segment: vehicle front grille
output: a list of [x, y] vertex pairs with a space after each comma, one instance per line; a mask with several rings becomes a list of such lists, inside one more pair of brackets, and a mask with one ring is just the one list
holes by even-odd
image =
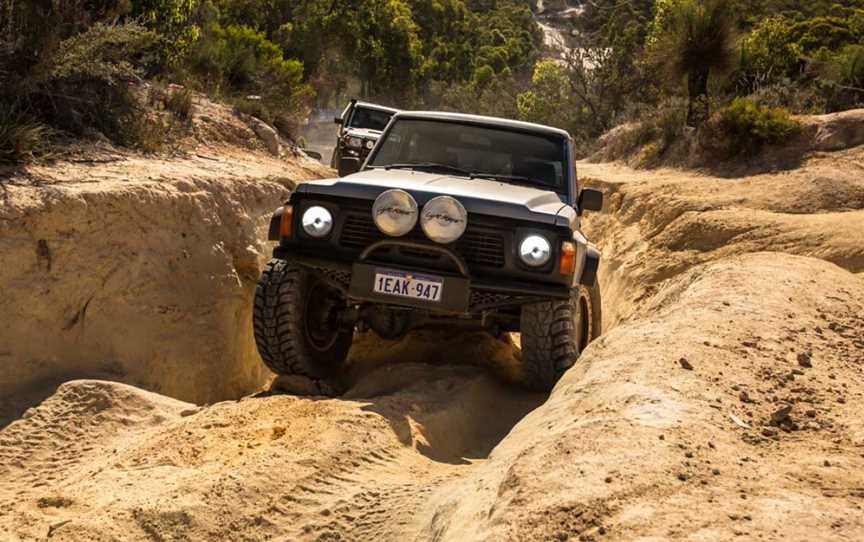
[[[463, 236], [450, 247], [464, 258], [467, 264], [491, 267], [503, 267], [505, 263], [505, 243], [503, 234], [492, 230], [473, 226], [469, 224]], [[342, 227], [339, 243], [344, 247], [361, 250], [378, 241], [390, 238], [380, 232], [372, 220], [371, 213], [349, 213]], [[419, 226], [400, 239], [417, 243], [433, 245]], [[439, 259], [439, 252], [431, 250], [427, 251], [417, 248], [403, 248], [402, 252], [417, 258]]]

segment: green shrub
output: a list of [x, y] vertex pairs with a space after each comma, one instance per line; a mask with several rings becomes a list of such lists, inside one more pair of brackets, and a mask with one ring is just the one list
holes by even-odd
[[[131, 0], [131, 8], [129, 15], [145, 25], [159, 36], [158, 50], [160, 64], [165, 65], [177, 62], [180, 58], [199, 37], [199, 28], [192, 22], [192, 18], [200, 2], [199, 0]], [[119, 4], [130, 4], [130, 0], [115, 0]]]
[[96, 23], [85, 30], [57, 42], [47, 38], [39, 42], [40, 54], [33, 60], [33, 52], [20, 42], [6, 42], [5, 56], [0, 59], [0, 107], [15, 111], [27, 111], [36, 125], [44, 125], [77, 136], [87, 136], [98, 132], [120, 145], [135, 145], [137, 132], [134, 128], [144, 110], [137, 88], [141, 73], [138, 62], [150, 51], [155, 42], [155, 35], [137, 23], [132, 22], [119, 25]]
[[[311, 86], [303, 81], [303, 65], [300, 61], [284, 58], [281, 48], [266, 38], [263, 33], [246, 26], [229, 26], [225, 28], [216, 24], [209, 26], [191, 52], [188, 61], [194, 83], [208, 92], [217, 93], [233, 102], [237, 110], [260, 118], [272, 124], [278, 119], [281, 126], [296, 126], [305, 112], [314, 93]], [[247, 99], [248, 95], [256, 95], [257, 99]]]
[[127, 130], [128, 138], [127, 146], [148, 154], [162, 153], [177, 148], [179, 139], [182, 134], [182, 128], [173, 117], [150, 113], [141, 115], [131, 120], [130, 125]]
[[683, 140], [686, 129], [686, 101], [679, 98], [667, 99], [657, 106], [631, 112], [630, 117], [634, 120], [611, 131], [604, 136], [603, 147], [599, 150], [605, 159], [628, 159], [636, 157], [635, 163], [642, 167], [654, 167], [666, 159], [669, 150]]
[[845, 17], [825, 16], [827, 17], [816, 17], [802, 21], [794, 25], [792, 31], [796, 40], [797, 45], [804, 54], [814, 56], [825, 50], [834, 51], [857, 40], [853, 30], [849, 26], [850, 20]]
[[1, 108], [0, 113], [0, 164], [17, 164], [26, 163], [47, 153], [49, 129], [11, 108]]
[[196, 45], [190, 57], [191, 68], [202, 76], [208, 77], [213, 81], [220, 81], [233, 91], [254, 90], [262, 85], [262, 78], [279, 80], [282, 84], [300, 85], [302, 80], [303, 66], [301, 62], [294, 60], [285, 60], [279, 46], [268, 40], [264, 34], [249, 27], [231, 25], [225, 28], [217, 24], [209, 28]]
[[173, 90], [167, 94], [164, 99], [164, 107], [175, 116], [176, 119], [185, 124], [190, 124], [192, 121], [194, 110], [193, 96], [190, 90], [184, 88]]
[[781, 144], [799, 131], [799, 125], [785, 109], [764, 107], [749, 99], [736, 98], [726, 107], [714, 115], [704, 129], [701, 140], [704, 147], [718, 154], [720, 158], [730, 158], [741, 155], [746, 156], [755, 154], [768, 144]]
[[843, 48], [829, 60], [823, 74], [826, 79], [837, 82], [842, 85], [860, 88], [864, 88], [864, 45], [856, 45], [847, 46]]
[[517, 100], [517, 107], [521, 119], [534, 122], [559, 126], [568, 124], [566, 119], [573, 106], [573, 95], [567, 69], [559, 61], [550, 59], [538, 62], [534, 67], [530, 89], [518, 95]]
[[781, 108], [796, 114], [820, 114], [825, 112], [828, 105], [828, 101], [823, 90], [819, 88], [818, 84], [799, 84], [789, 79], [783, 78], [773, 83], [759, 87], [748, 97], [764, 108]]
[[44, 75], [35, 74], [29, 99], [33, 105], [32, 109], [38, 111], [53, 126], [80, 136], [96, 130], [119, 145], [132, 146], [136, 143], [136, 130], [132, 129], [145, 110], [135, 84], [141, 81], [139, 68], [135, 64], [136, 59], [147, 52], [155, 44], [155, 35], [138, 24], [106, 25], [100, 23], [60, 43], [57, 54], [46, 60], [42, 67]]
[[740, 43], [739, 71], [742, 85], [747, 86], [750, 90], [757, 84], [766, 84], [793, 75], [798, 63], [801, 53], [800, 48], [795, 41], [793, 30], [794, 23], [783, 16], [776, 16], [762, 20]]

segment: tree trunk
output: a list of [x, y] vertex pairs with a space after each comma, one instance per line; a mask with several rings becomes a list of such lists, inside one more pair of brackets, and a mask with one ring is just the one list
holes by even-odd
[[709, 113], [708, 91], [709, 69], [706, 67], [691, 71], [688, 75], [688, 93], [689, 97], [687, 121], [688, 126], [695, 127], [699, 127], [708, 119]]

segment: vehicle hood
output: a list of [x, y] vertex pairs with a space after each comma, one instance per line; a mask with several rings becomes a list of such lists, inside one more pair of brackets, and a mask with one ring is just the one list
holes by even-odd
[[360, 128], [347, 128], [345, 131], [346, 134], [350, 136], [363, 138], [368, 139], [376, 140], [380, 138], [382, 132], [375, 130]]
[[361, 172], [341, 178], [305, 182], [298, 187], [297, 193], [305, 194], [373, 200], [384, 191], [391, 189], [401, 189], [411, 193], [421, 206], [434, 197], [441, 195], [448, 195], [456, 198], [472, 213], [538, 222], [548, 224], [569, 225], [568, 217], [559, 215], [567, 206], [555, 192], [530, 187], [520, 186], [492, 180], [476, 179], [403, 169], [393, 170], [374, 169]]

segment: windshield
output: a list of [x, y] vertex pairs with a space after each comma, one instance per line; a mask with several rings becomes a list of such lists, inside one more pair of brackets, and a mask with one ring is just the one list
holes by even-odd
[[349, 127], [373, 130], [379, 131], [383, 131], [389, 122], [393, 114], [389, 112], [360, 107], [356, 107], [349, 123]]
[[448, 121], [407, 119], [395, 121], [370, 163], [369, 167], [413, 167], [431, 169], [437, 168], [445, 172], [474, 177], [492, 178], [516, 184], [536, 185], [566, 195], [568, 185], [567, 156], [567, 140], [561, 137], [515, 131], [502, 128], [486, 127]]

